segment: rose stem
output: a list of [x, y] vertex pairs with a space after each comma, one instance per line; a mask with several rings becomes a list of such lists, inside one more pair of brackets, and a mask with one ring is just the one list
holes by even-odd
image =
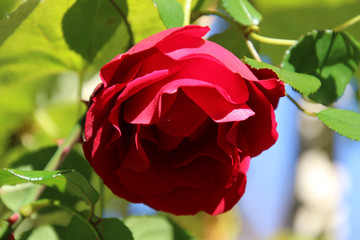
[[183, 26], [189, 25], [190, 24], [191, 10], [191, 1], [193, 0], [186, 0], [184, 7], [184, 19]]
[[347, 21], [340, 25], [334, 28], [333, 27], [333, 31], [339, 31], [343, 30], [348, 27], [349, 27], [354, 24], [358, 22], [360, 22], [360, 14], [356, 16]]
[[276, 45], [291, 46], [297, 43], [297, 40], [280, 39], [274, 38], [265, 37], [258, 34], [254, 32], [250, 32], [250, 34], [249, 35], [254, 39], [260, 42], [268, 44]]

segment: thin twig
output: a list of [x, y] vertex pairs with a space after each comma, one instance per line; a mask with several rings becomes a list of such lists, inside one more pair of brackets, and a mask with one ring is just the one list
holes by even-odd
[[184, 21], [183, 26], [189, 25], [190, 24], [191, 10], [191, 4], [192, 0], [186, 0], [184, 7]]
[[312, 112], [310, 112], [306, 110], [301, 106], [300, 107], [299, 103], [286, 92], [285, 91], [285, 96], [288, 97], [291, 102], [295, 104], [298, 109], [307, 115], [314, 117], [316, 117], [316, 113]]
[[248, 38], [246, 41], [246, 44], [250, 52], [254, 58], [256, 60], [260, 62], [262, 62], [262, 60], [256, 49], [253, 44]]
[[274, 38], [265, 37], [258, 34], [254, 32], [251, 32], [249, 35], [254, 39], [260, 42], [268, 44], [276, 45], [291, 46], [297, 43], [297, 40], [280, 39]]
[[358, 22], [360, 22], [360, 14], [356, 16], [347, 21], [340, 25], [334, 28], [333, 27], [333, 31], [340, 31], [345, 29], [354, 24]]

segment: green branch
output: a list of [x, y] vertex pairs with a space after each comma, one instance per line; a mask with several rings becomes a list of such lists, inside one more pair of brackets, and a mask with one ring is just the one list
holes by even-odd
[[341, 31], [353, 25], [358, 22], [360, 22], [360, 14], [356, 16], [340, 25], [334, 28], [333, 31]]
[[276, 45], [291, 46], [297, 43], [297, 40], [280, 39], [274, 38], [265, 37], [258, 34], [254, 32], [252, 32], [248, 34], [250, 35], [248, 36], [252, 36], [251, 37], [259, 42], [265, 43], [267, 44]]

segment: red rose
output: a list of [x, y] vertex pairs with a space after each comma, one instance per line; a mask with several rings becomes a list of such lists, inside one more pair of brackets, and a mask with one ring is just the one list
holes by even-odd
[[179, 215], [192, 214], [203, 211], [213, 215], [222, 213], [231, 209], [245, 192], [246, 174], [249, 166], [250, 158], [257, 155], [274, 144], [277, 138], [274, 110], [278, 103], [280, 97], [284, 96], [284, 85], [271, 70], [264, 69], [256, 70], [249, 68], [231, 53], [219, 45], [201, 38], [208, 32], [208, 27], [192, 26], [168, 29], [143, 40], [137, 44], [127, 52], [116, 57], [102, 68], [100, 74], [103, 83], [94, 91], [86, 118], [84, 150], [86, 158], [105, 183], [115, 194], [132, 202], [144, 203], [156, 209]]

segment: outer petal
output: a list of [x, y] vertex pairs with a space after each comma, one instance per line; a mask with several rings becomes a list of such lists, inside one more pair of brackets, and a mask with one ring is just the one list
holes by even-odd
[[275, 116], [274, 111], [272, 105], [261, 91], [257, 87], [254, 82], [248, 82], [248, 86], [250, 90], [250, 99], [248, 103], [251, 109], [254, 109], [255, 115], [245, 121], [240, 123], [240, 128], [244, 137], [249, 148], [250, 156], [253, 157], [259, 154], [273, 145], [276, 141], [278, 137], [278, 134], [276, 130], [277, 124], [275, 120]]
[[121, 76], [121, 73], [127, 72], [132, 66], [136, 65], [136, 61], [140, 59], [145, 59], [153, 53], [153, 51], [156, 51], [155, 47], [159, 44], [172, 38], [179, 35], [184, 36], [200, 39], [209, 31], [209, 27], [203, 27], [195, 25], [188, 25], [188, 26], [176, 28], [173, 28], [162, 31], [143, 40], [138, 43], [128, 51], [125, 53], [117, 56], [104, 66], [101, 70], [100, 75], [105, 86], [112, 83], [113, 75], [117, 75], [116, 80], [126, 82], [124, 81], [130, 81], [123, 76]]
[[201, 55], [210, 56], [215, 60], [222, 64], [233, 72], [238, 74], [242, 77], [246, 79], [253, 80], [257, 80], [256, 76], [252, 73], [248, 67], [234, 55], [229, 51], [225, 49], [221, 46], [213, 42], [209, 41], [204, 41], [204, 43], [197, 47], [186, 48], [186, 47], [178, 49], [169, 49], [167, 45], [163, 45], [159, 44], [158, 48], [167, 55], [172, 58], [176, 60], [182, 60], [194, 57]]
[[264, 94], [271, 103], [272, 104], [274, 109], [277, 107], [280, 97], [283, 97], [285, 94], [285, 87], [284, 83], [279, 80], [277, 74], [271, 70], [269, 69], [255, 69], [248, 66], [251, 70], [256, 76], [259, 80], [260, 81], [253, 81], [257, 84], [256, 85]]

